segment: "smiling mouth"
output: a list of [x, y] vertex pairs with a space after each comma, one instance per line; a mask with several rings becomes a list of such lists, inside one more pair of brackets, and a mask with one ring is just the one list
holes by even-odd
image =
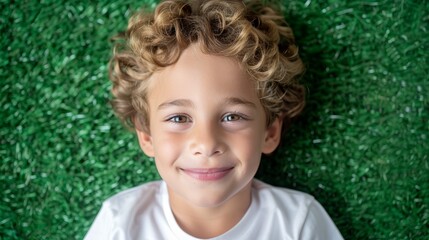
[[189, 176], [195, 179], [205, 181], [214, 181], [219, 180], [223, 178], [231, 172], [231, 170], [235, 167], [227, 167], [223, 168], [187, 168], [185, 169], [181, 168], [182, 171]]

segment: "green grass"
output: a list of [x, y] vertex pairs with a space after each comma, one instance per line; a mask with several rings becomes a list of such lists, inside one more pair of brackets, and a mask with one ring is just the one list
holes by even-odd
[[[302, 56], [308, 68], [304, 81], [309, 90], [307, 110], [291, 130], [277, 152], [263, 161], [258, 177], [272, 184], [298, 189], [313, 194], [327, 209], [346, 239], [429, 239], [429, 54], [429, 3], [425, 1], [341, 1], [337, 0], [309, 1], [284, 1], [286, 18], [294, 29]], [[110, 96], [106, 65], [112, 51], [108, 38], [126, 27], [127, 17], [143, 3], [139, 1], [13, 1], [0, 0], [0, 101], [1, 107], [0, 124], [0, 239], [82, 239], [105, 198], [126, 188], [159, 178], [153, 163], [141, 153], [134, 135], [124, 130], [109, 108], [108, 101]]]

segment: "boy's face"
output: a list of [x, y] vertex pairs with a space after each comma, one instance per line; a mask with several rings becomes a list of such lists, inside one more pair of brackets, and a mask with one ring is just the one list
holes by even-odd
[[167, 184], [171, 197], [187, 202], [192, 205], [202, 207], [217, 207], [241, 192], [250, 190], [250, 183], [258, 168], [260, 161], [261, 153], [270, 153], [277, 147], [280, 137], [281, 121], [277, 119], [270, 127], [266, 127], [266, 117], [253, 83], [245, 72], [240, 68], [238, 63], [229, 58], [203, 54], [199, 49], [199, 45], [192, 45], [183, 52], [178, 62], [154, 74], [150, 80], [149, 97], [150, 134], [137, 130], [139, 141], [144, 152], [149, 156], [154, 157], [158, 171]]

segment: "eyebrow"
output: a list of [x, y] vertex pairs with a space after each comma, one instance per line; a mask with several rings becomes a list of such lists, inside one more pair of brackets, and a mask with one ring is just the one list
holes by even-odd
[[[165, 102], [159, 105], [157, 109], [160, 110], [173, 106], [186, 107], [194, 107], [194, 105], [191, 100], [185, 99], [176, 99], [174, 100]], [[248, 101], [244, 99], [236, 97], [230, 97], [225, 100], [225, 105], [244, 105], [257, 109], [256, 104], [250, 101]]]
[[175, 99], [177, 100], [168, 101], [163, 103], [159, 105], [157, 109], [160, 110], [161, 110], [168, 107], [173, 106], [189, 107], [193, 107], [194, 105], [190, 100], [186, 99]]
[[257, 108], [255, 103], [252, 102], [241, 98], [233, 97], [231, 97], [226, 99], [226, 104], [229, 105], [244, 105], [248, 106], [252, 108]]

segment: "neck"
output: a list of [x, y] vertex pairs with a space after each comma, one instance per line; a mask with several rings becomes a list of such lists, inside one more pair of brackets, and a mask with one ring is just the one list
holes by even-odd
[[170, 203], [172, 211], [178, 224], [182, 229], [182, 230], [195, 237], [200, 238], [212, 238], [221, 235], [234, 227], [240, 221], [247, 211], [251, 203], [251, 181], [248, 185], [230, 199], [216, 207], [202, 207], [196, 206], [181, 197], [176, 195], [171, 191], [169, 189]]

